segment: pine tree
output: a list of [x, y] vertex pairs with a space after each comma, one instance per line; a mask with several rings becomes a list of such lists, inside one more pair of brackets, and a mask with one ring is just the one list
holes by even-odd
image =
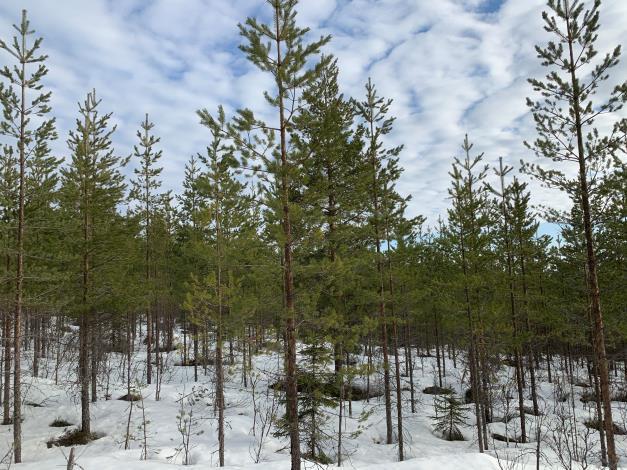
[[[161, 185], [159, 178], [163, 168], [156, 166], [162, 156], [162, 151], [154, 148], [161, 140], [150, 132], [154, 127], [147, 113], [137, 133], [139, 144], [134, 146], [133, 156], [138, 160], [139, 166], [133, 170], [137, 178], [132, 181], [130, 196], [137, 204], [137, 211], [144, 240], [144, 261], [145, 289], [147, 293], [146, 306], [146, 378], [149, 385], [152, 381], [152, 370], [153, 330], [155, 318], [151, 311], [155, 308], [154, 289], [151, 283], [155, 274], [153, 257], [155, 257], [153, 242], [152, 238], [153, 234], [152, 222], [160, 197], [158, 191]], [[159, 357], [159, 351], [156, 351], [156, 356]]]
[[[203, 252], [205, 237], [204, 220], [207, 204], [206, 195], [199, 188], [202, 176], [197, 155], [192, 155], [185, 166], [183, 185], [183, 192], [177, 197], [179, 204], [177, 243], [179, 251], [178, 255], [181, 260], [180, 269], [177, 274], [178, 283], [176, 288], [177, 292], [186, 292], [186, 284], [193, 275], [200, 275], [203, 271], [203, 267], [206, 262]], [[194, 369], [194, 381], [198, 382], [198, 367], [200, 362], [199, 351], [199, 331], [197, 322], [191, 322], [192, 334], [192, 348], [194, 355], [193, 365]], [[190, 363], [187, 344], [188, 318], [184, 317], [184, 340], [183, 363]]]
[[533, 260], [537, 252], [543, 248], [534, 239], [540, 225], [530, 211], [530, 204], [531, 196], [526, 183], [522, 183], [515, 177], [511, 185], [511, 199], [508, 211], [511, 215], [512, 244], [514, 248], [517, 283], [520, 287], [519, 292], [519, 312], [523, 337], [523, 347], [529, 371], [531, 393], [534, 415], [538, 417], [539, 413], [535, 368], [535, 349], [534, 341], [535, 333], [532, 329], [532, 324], [531, 320], [534, 307], [533, 297], [531, 293], [531, 287], [536, 274]]
[[482, 452], [488, 448], [486, 415], [487, 409], [487, 392], [485, 387], [488, 382], [485, 376], [485, 349], [484, 342], [485, 320], [482, 314], [486, 300], [485, 289], [488, 284], [487, 276], [490, 259], [490, 236], [486, 230], [491, 224], [489, 200], [487, 196], [487, 188], [484, 183], [488, 167], [481, 165], [483, 153], [470, 157], [473, 146], [466, 135], [462, 147], [465, 156], [461, 160], [456, 156], [451, 173], [452, 183], [449, 193], [453, 205], [449, 212], [449, 223], [447, 237], [450, 241], [455, 262], [461, 272], [461, 289], [463, 294], [460, 304], [465, 311], [470, 344], [468, 357], [472, 395], [475, 403], [479, 451]]
[[[304, 92], [302, 110], [295, 119], [294, 143], [303, 163], [302, 190], [300, 208], [302, 218], [300, 258], [306, 267], [299, 279], [303, 286], [318, 286], [317, 290], [308, 289], [313, 306], [307, 321], [306, 331], [316, 332], [306, 340], [308, 344], [303, 354], [313, 350], [318, 361], [328, 357], [320, 338], [328, 337], [332, 344], [335, 379], [339, 387], [338, 440], [338, 466], [342, 461], [342, 434], [345, 381], [349, 366], [344, 359], [348, 346], [356, 340], [356, 323], [346, 303], [350, 295], [351, 279], [355, 273], [356, 261], [353, 249], [360, 235], [357, 226], [363, 222], [362, 212], [366, 186], [364, 184], [367, 167], [362, 164], [362, 126], [355, 127], [355, 106], [339, 92], [337, 60], [333, 60], [323, 68], [320, 75]], [[316, 456], [312, 438], [305, 438], [309, 443], [309, 456]], [[320, 378], [318, 387], [327, 386]], [[310, 404], [312, 396], [302, 398]], [[321, 424], [322, 417], [311, 421]], [[319, 431], [311, 428], [310, 434]]]
[[[44, 119], [50, 111], [49, 103], [51, 92], [41, 92], [42, 86], [41, 81], [49, 71], [43, 63], [48, 56], [37, 54], [43, 38], [36, 38], [31, 45], [27, 43], [28, 37], [34, 33], [30, 28], [26, 10], [22, 10], [21, 24], [13, 26], [18, 34], [14, 36], [12, 46], [0, 40], [0, 48], [10, 54], [16, 63], [12, 69], [7, 66], [0, 70], [0, 75], [9, 82], [8, 86], [0, 85], [0, 99], [3, 109], [4, 120], [0, 124], [0, 133], [15, 139], [18, 154], [19, 184], [17, 207], [17, 230], [15, 240], [16, 261], [15, 272], [15, 309], [13, 321], [13, 357], [14, 361], [13, 412], [13, 456], [16, 463], [20, 463], [22, 446], [21, 437], [21, 364], [22, 316], [24, 289], [25, 201], [27, 160], [33, 152], [43, 154], [47, 149], [47, 141], [56, 138], [54, 119]], [[29, 125], [33, 117], [42, 118], [40, 124], [34, 129]], [[32, 73], [27, 67], [33, 64], [39, 64]], [[30, 92], [35, 96], [29, 97]]]
[[[261, 161], [261, 167], [273, 176], [281, 208], [281, 240], [284, 280], [286, 360], [287, 408], [290, 425], [290, 447], [293, 470], [300, 469], [301, 460], [298, 427], [298, 399], [296, 369], [296, 320], [294, 284], [293, 243], [291, 212], [292, 199], [291, 188], [297, 165], [292, 158], [288, 133], [293, 122], [294, 112], [302, 90], [320, 74], [324, 61], [312, 67], [308, 66], [330, 38], [324, 37], [308, 44], [303, 41], [309, 29], [298, 27], [296, 23], [296, 10], [297, 0], [267, 0], [273, 12], [273, 23], [263, 24], [249, 17], [244, 25], [239, 25], [240, 33], [247, 42], [239, 47], [254, 65], [274, 78], [275, 89], [273, 93], [265, 92], [266, 101], [277, 111], [277, 123], [271, 127], [257, 120], [250, 110], [240, 110], [231, 134], [244, 157], [250, 157]], [[208, 123], [213, 120], [207, 110], [199, 111], [200, 119]], [[248, 139], [255, 129], [261, 130], [262, 135], [255, 138], [256, 145]], [[275, 130], [279, 135], [279, 142], [275, 141]]]
[[241, 197], [242, 186], [232, 178], [232, 168], [236, 166], [236, 161], [233, 154], [233, 149], [223, 138], [226, 128], [226, 119], [222, 106], [217, 112], [217, 121], [210, 122], [209, 126], [212, 136], [212, 142], [207, 148], [207, 157], [199, 156], [200, 160], [206, 165], [207, 169], [203, 176], [208, 202], [208, 208], [211, 213], [214, 243], [215, 288], [216, 310], [214, 319], [216, 330], [215, 363], [216, 371], [216, 407], [218, 411], [218, 445], [219, 465], [224, 467], [224, 410], [225, 406], [224, 393], [223, 347], [225, 323], [225, 315], [228, 310], [228, 297], [225, 295], [228, 289], [229, 274], [225, 266], [228, 262], [227, 245], [228, 247], [230, 231], [236, 228], [229, 223], [237, 210], [234, 206]]
[[[15, 239], [14, 229], [16, 225], [19, 193], [19, 172], [17, 167], [18, 161], [11, 146], [4, 146], [0, 159], [0, 163], [2, 170], [0, 182], [0, 205], [2, 209], [2, 256], [3, 276], [7, 279], [12, 278], [12, 263]], [[8, 425], [12, 421], [10, 404], [11, 382], [11, 357], [12, 347], [11, 340], [12, 310], [14, 292], [12, 283], [5, 283], [3, 293], [3, 327], [2, 331], [4, 340], [3, 389], [3, 424]]]
[[326, 366], [332, 358], [329, 349], [320, 339], [320, 335], [312, 328], [309, 332], [306, 345], [301, 351], [301, 360], [299, 366], [299, 385], [302, 390], [299, 399], [299, 423], [303, 443], [306, 450], [305, 459], [323, 464], [331, 464], [331, 459], [327, 454], [332, 435], [326, 424], [330, 420], [325, 408], [334, 408], [337, 404], [336, 400], [328, 396], [328, 384], [332, 381], [332, 376]]
[[124, 179], [121, 169], [129, 160], [115, 156], [110, 137], [116, 128], [109, 128], [110, 114], [100, 115], [98, 109], [100, 102], [93, 90], [87, 96], [83, 104], [79, 105], [79, 118], [76, 122], [76, 130], [70, 132], [68, 143], [71, 154], [71, 160], [68, 166], [62, 169], [61, 207], [66, 227], [66, 264], [68, 309], [79, 318], [79, 373], [81, 392], [81, 432], [87, 437], [91, 435], [89, 405], [90, 383], [94, 382], [94, 366], [93, 348], [96, 343], [98, 314], [103, 313], [111, 296], [112, 285], [117, 276], [114, 270], [123, 256], [121, 239], [128, 235], [118, 210], [123, 200], [125, 189]]
[[436, 432], [440, 433], [445, 440], [450, 441], [459, 441], [464, 440], [460, 427], [467, 425], [467, 419], [465, 407], [456, 397], [450, 396], [436, 396], [434, 399], [434, 406], [435, 416], [430, 417], [434, 422], [434, 428]]
[[513, 167], [503, 166], [503, 159], [499, 157], [499, 168], [494, 171], [501, 181], [499, 190], [489, 187], [497, 196], [496, 205], [500, 207], [501, 226], [499, 233], [499, 250], [506, 258], [508, 293], [512, 327], [516, 381], [518, 398], [518, 405], [520, 420], [520, 442], [527, 442], [526, 421], [524, 407], [524, 376], [522, 361], [522, 351], [520, 337], [521, 322], [519, 312], [520, 308], [516, 299], [514, 255], [514, 250], [512, 238], [512, 223], [510, 215], [512, 187], [505, 185], [505, 176], [511, 171]]
[[39, 375], [39, 360], [43, 353], [46, 337], [44, 331], [53, 312], [61, 299], [56, 295], [57, 291], [53, 286], [59, 285], [61, 274], [58, 269], [59, 233], [61, 228], [58, 222], [58, 191], [59, 179], [58, 170], [63, 159], [52, 156], [47, 141], [41, 141], [33, 150], [27, 161], [25, 188], [25, 230], [28, 235], [25, 239], [25, 270], [29, 275], [24, 284], [25, 300], [28, 304], [29, 322], [33, 326], [34, 346], [32, 366], [34, 377]]
[[[546, 184], [566, 192], [576, 205], [580, 205], [586, 245], [587, 284], [589, 290], [591, 315], [594, 322], [593, 343], [599, 370], [609, 464], [611, 469], [617, 468], [618, 462], [615, 448], [604, 329], [600, 298], [597, 255], [594, 239], [594, 229], [591, 211], [591, 196], [595, 190], [595, 171], [604, 167], [609, 157], [608, 149], [616, 147], [620, 141], [615, 134], [603, 136], [593, 127], [594, 121], [600, 114], [609, 115], [619, 110], [627, 99], [627, 81], [613, 89], [606, 101], [593, 102], [592, 98], [609, 77], [610, 71], [619, 63], [620, 45], [597, 61], [595, 45], [598, 36], [600, 0], [594, 0], [590, 8], [578, 0], [549, 0], [548, 5], [550, 12], [542, 12], [546, 31], [554, 35], [556, 43], [552, 41], [544, 48], [536, 45], [536, 51], [544, 66], [549, 67], [551, 71], [545, 80], [529, 79], [534, 91], [542, 93], [542, 100], [527, 100], [535, 121], [538, 138], [528, 146], [539, 156], [560, 164], [558, 168], [546, 169], [539, 165], [525, 165], [527, 170]], [[577, 169], [577, 177], [573, 180], [567, 176], [566, 168], [572, 165]]]
[[[386, 444], [392, 444], [393, 438], [390, 375], [388, 345], [389, 339], [386, 306], [386, 296], [385, 261], [382, 246], [385, 240], [384, 224], [385, 220], [384, 203], [384, 194], [389, 184], [398, 178], [397, 160], [402, 147], [384, 148], [383, 138], [393, 130], [394, 117], [388, 117], [391, 101], [378, 96], [375, 86], [370, 79], [366, 85], [366, 99], [362, 102], [355, 102], [358, 112], [364, 123], [365, 131], [364, 136], [366, 143], [365, 165], [369, 165], [370, 171], [369, 193], [370, 197], [368, 208], [369, 216], [370, 237], [375, 249], [378, 292], [378, 307], [381, 332], [381, 340], [383, 359], [385, 404], [386, 418]], [[402, 453], [402, 445], [398, 450]], [[403, 439], [401, 434], [398, 439]]]

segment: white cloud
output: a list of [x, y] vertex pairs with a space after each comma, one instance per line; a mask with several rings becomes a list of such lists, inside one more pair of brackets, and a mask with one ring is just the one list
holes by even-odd
[[[371, 76], [382, 95], [395, 99], [391, 112], [398, 117], [389, 145], [406, 144], [400, 160], [406, 170], [399, 185], [402, 192], [412, 195], [411, 214], [425, 213], [433, 224], [448, 204], [446, 191], [452, 155], [458, 154], [464, 133], [468, 131], [477, 151], [485, 151], [487, 162], [496, 162], [501, 155], [515, 165], [520, 158], [533, 158], [521, 143], [533, 135], [533, 124], [523, 101], [531, 92], [525, 78], [545, 75], [535, 56], [533, 45], [546, 39], [540, 16], [543, 0], [505, 0], [496, 12], [480, 13], [487, 3], [480, 0], [442, 0], [427, 2], [411, 0], [301, 0], [299, 19], [312, 29], [312, 38], [326, 33], [334, 36], [327, 50], [338, 56], [345, 95], [362, 98], [364, 82]], [[44, 37], [43, 49], [50, 57], [47, 84], [53, 92], [53, 110], [58, 119], [61, 138], [53, 147], [58, 154], [66, 154], [65, 137], [74, 124], [77, 103], [94, 86], [103, 99], [102, 112], [113, 111], [119, 127], [115, 137], [116, 150], [123, 155], [131, 153], [137, 127], [147, 111], [162, 139], [165, 188], [179, 190], [185, 161], [193, 154], [203, 150], [208, 141], [208, 132], [199, 125], [195, 110], [206, 107], [212, 111], [222, 102], [229, 111], [244, 106], [265, 112], [263, 90], [271, 86], [271, 79], [248, 64], [237, 46], [240, 42], [237, 25], [249, 15], [269, 16], [264, 0], [153, 0], [65, 0], [61, 2], [43, 2], [39, 0], [4, 0], [0, 5], [0, 36], [6, 39], [12, 35], [11, 23], [18, 22], [21, 8], [28, 8], [32, 26]], [[624, 40], [627, 3], [622, 0], [603, 1], [599, 47], [603, 52]], [[534, 201], [564, 204], [564, 200], [533, 183]], [[615, 82], [627, 74], [627, 60], [614, 73]]]

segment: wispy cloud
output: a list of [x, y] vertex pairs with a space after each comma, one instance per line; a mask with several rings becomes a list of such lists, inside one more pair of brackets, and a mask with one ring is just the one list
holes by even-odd
[[[400, 160], [405, 169], [399, 185], [401, 192], [412, 195], [411, 214], [423, 213], [432, 221], [447, 207], [448, 170], [465, 132], [469, 133], [478, 151], [484, 151], [489, 163], [502, 156], [515, 165], [520, 158], [533, 158], [521, 143], [533, 135], [533, 126], [523, 101], [531, 91], [525, 79], [544, 74], [535, 56], [533, 45], [546, 39], [540, 16], [544, 2], [540, 0], [440, 0], [431, 3], [406, 0], [301, 0], [299, 18], [312, 29], [312, 35], [333, 34], [328, 50], [339, 58], [344, 93], [360, 99], [366, 79], [371, 76], [382, 94], [395, 100], [391, 111], [398, 117], [389, 145], [406, 144]], [[114, 141], [119, 154], [130, 154], [138, 124], [148, 111], [162, 140], [165, 187], [179, 191], [186, 159], [204, 149], [210, 136], [199, 124], [194, 110], [203, 107], [213, 109], [222, 102], [229, 111], [241, 106], [264, 110], [263, 90], [271, 86], [270, 79], [254, 69], [237, 49], [240, 40], [236, 25], [250, 15], [268, 15], [263, 0], [153, 0], [107, 0], [44, 2], [37, 0], [4, 0], [0, 5], [0, 34], [4, 39], [12, 35], [11, 24], [18, 20], [21, 8], [28, 8], [32, 25], [45, 39], [42, 47], [50, 57], [47, 84], [53, 92], [53, 107], [63, 137], [74, 124], [76, 105], [92, 87], [103, 97], [102, 111], [113, 111], [118, 128]], [[627, 3], [622, 0], [604, 0], [599, 45], [602, 52], [626, 40]], [[534, 202], [566, 205], [564, 201], [533, 183]], [[617, 79], [627, 76], [627, 60], [614, 72]], [[60, 155], [66, 154], [64, 137], [53, 148]]]

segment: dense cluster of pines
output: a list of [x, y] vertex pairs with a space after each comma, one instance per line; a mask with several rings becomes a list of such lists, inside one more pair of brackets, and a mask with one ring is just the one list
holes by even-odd
[[[224, 363], [243, 356], [242, 384], [249, 385], [251, 356], [269, 340], [275, 339], [285, 370], [276, 387], [285, 405], [275, 431], [289, 438], [293, 469], [299, 469], [301, 459], [341, 463], [343, 452], [343, 414], [358, 390], [350, 386], [353, 376], [381, 372], [387, 443], [395, 443], [403, 460], [403, 418], [417, 411], [412, 362], [425, 353], [437, 355], [436, 387], [445, 388], [445, 356], [464, 364], [479, 451], [490, 448], [487, 424], [493, 419], [494, 377], [504, 360], [514, 368], [520, 443], [532, 439], [524, 414], [539, 414], [536, 378], [539, 371], [558, 381], [558, 367], [582, 361], [588, 368], [601, 432], [602, 462], [617, 468], [611, 401], [627, 381], [626, 258], [627, 250], [627, 121], [617, 113], [627, 98], [627, 82], [608, 89], [621, 49], [602, 55], [593, 48], [599, 29], [599, 1], [550, 0], [543, 16], [553, 42], [535, 47], [548, 75], [531, 81], [528, 103], [538, 132], [518, 175], [502, 163], [493, 169], [466, 135], [451, 163], [448, 210], [435, 225], [407, 214], [408, 197], [397, 190], [403, 148], [390, 146], [388, 137], [394, 128], [393, 105], [368, 80], [362, 96], [344, 97], [338, 85], [339, 64], [323, 51], [330, 37], [311, 40], [307, 29], [298, 26], [295, 0], [268, 0], [273, 20], [266, 24], [250, 18], [240, 25], [242, 54], [273, 79], [273, 89], [261, 90], [274, 114], [272, 121], [262, 122], [251, 108], [226, 116], [224, 110], [198, 110], [199, 125], [206, 127], [207, 145], [188, 160], [180, 194], [163, 191], [158, 115], [139, 121], [135, 148], [114, 148], [110, 112], [93, 89], [77, 107], [75, 129], [58, 137], [46, 85], [46, 56], [24, 13], [12, 41], [2, 42], [0, 199], [3, 424], [13, 424], [15, 462], [21, 462], [21, 373], [39, 376], [41, 360], [77, 363], [84, 435], [90, 435], [90, 403], [103, 398], [100, 388], [107, 375], [102, 361], [112, 351], [128, 355], [126, 378], [130, 397], [135, 380], [155, 384], [157, 400], [163, 372], [162, 352], [182, 348], [184, 362], [198, 374], [215, 374], [220, 464], [224, 465]], [[569, 196], [572, 206], [567, 212], [532, 205], [527, 182], [531, 177]], [[439, 411], [458, 424], [464, 416], [454, 398], [439, 400]], [[556, 239], [538, 233], [540, 216], [562, 227]], [[49, 144], [56, 138], [67, 139], [66, 155], [53, 155]], [[368, 356], [366, 372], [351, 358], [358, 353]], [[145, 363], [132, 365], [132, 352], [145, 350]], [[402, 394], [404, 373], [410, 379], [409, 401]], [[62, 341], [68, 331], [78, 331], [75, 342]], [[535, 409], [523, 406], [528, 394]]]

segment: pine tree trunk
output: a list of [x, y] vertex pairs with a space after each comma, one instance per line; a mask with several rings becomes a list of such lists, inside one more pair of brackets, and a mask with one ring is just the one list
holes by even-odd
[[127, 390], [127, 397], [132, 403], [131, 388], [131, 381], [132, 359], [132, 349], [133, 351], [132, 342], [131, 328], [130, 323], [131, 323], [129, 314], [127, 314], [126, 337], [126, 350], [127, 368], [126, 372]]
[[[405, 328], [406, 336], [406, 341], [407, 345], [406, 350], [406, 360], [408, 371], [410, 383], [410, 400], [411, 412], [412, 414], [416, 413], [415, 394], [414, 376], [414, 372], [411, 342], [411, 336], [409, 322]], [[410, 320], [406, 319], [407, 323]]]
[[[600, 400], [600, 390], [598, 374], [598, 369], [596, 359], [593, 359], [593, 367], [594, 371], [592, 375], [593, 375], [594, 388], [594, 400], [597, 418], [600, 424], [601, 423], [602, 411]], [[601, 453], [601, 462], [603, 467], [607, 466], [608, 463], [607, 458], [607, 453], [605, 431], [604, 426], [599, 425], [599, 437]]]
[[160, 397], [160, 391], [161, 371], [160, 367], [161, 361], [160, 340], [161, 330], [161, 306], [159, 301], [156, 302], [154, 313], [154, 318], [155, 322], [154, 327], [154, 332], [155, 366], [155, 401], [159, 401]]
[[186, 312], [184, 310], [183, 315], [182, 329], [183, 333], [183, 349], [182, 362], [184, 366], [186, 366], [188, 362], [188, 344], [187, 346], [188, 325], [186, 316]]
[[397, 321], [394, 310], [395, 306], [394, 297], [394, 281], [392, 268], [391, 249], [391, 240], [389, 226], [389, 219], [386, 213], [384, 221], [385, 225], [384, 229], [385, 233], [387, 249], [387, 262], [390, 299], [390, 311], [392, 319], [392, 339], [394, 351], [393, 350], [395, 369], [396, 391], [397, 425], [398, 439], [398, 448], [399, 462], [404, 460], [403, 426], [402, 407], [402, 389], [400, 367], [398, 348], [398, 334]]
[[152, 332], [153, 327], [152, 322], [151, 308], [149, 307], [146, 313], [146, 379], [148, 385], [152, 383]]
[[3, 402], [3, 425], [10, 425], [12, 420], [10, 404], [11, 402], [10, 396], [11, 384], [11, 372], [12, 340], [11, 317], [8, 308], [3, 317], [4, 357], [4, 361]]
[[247, 351], [249, 342], [246, 336], [247, 335], [246, 331], [246, 327], [243, 328], [242, 338], [240, 342], [242, 349], [242, 379], [244, 387], [247, 388], [248, 386], [247, 374], [248, 374], [248, 357]]
[[90, 390], [89, 343], [89, 320], [86, 312], [80, 315], [79, 334], [79, 377], [81, 388], [81, 432], [87, 435], [91, 434], [90, 425], [90, 399], [89, 394]]
[[398, 343], [397, 324], [396, 319], [393, 319], [393, 335], [394, 357], [396, 381], [396, 397], [397, 419], [398, 441], [398, 451], [399, 461], [404, 461], [404, 444], [403, 427], [402, 404], [402, 388], [398, 347]]
[[219, 183], [216, 181], [214, 190], [216, 191], [215, 212], [216, 229], [217, 281], [218, 315], [217, 321], [215, 362], [216, 372], [216, 403], [218, 410], [218, 444], [219, 464], [220, 468], [224, 466], [224, 395], [223, 356], [222, 348], [223, 344], [222, 331], [223, 327], [222, 264], [222, 238], [221, 215], [221, 203]]
[[[17, 253], [16, 266], [16, 278], [15, 311], [13, 322], [13, 363], [14, 367], [13, 400], [13, 454], [15, 463], [20, 463], [22, 446], [21, 425], [21, 352], [22, 330], [21, 326], [23, 302], [24, 259], [25, 186], [26, 144], [26, 74], [25, 70], [26, 58], [22, 54], [21, 65], [21, 74], [20, 87], [21, 91], [20, 108], [20, 132], [18, 144], [19, 156], [19, 185], [18, 208], [18, 224], [16, 238], [16, 249]], [[26, 51], [25, 35], [22, 33], [22, 51]], [[24, 23], [26, 15], [26, 10], [22, 10]]]
[[33, 321], [34, 335], [33, 360], [32, 364], [33, 372], [32, 370], [33, 377], [39, 377], [39, 359], [41, 344], [40, 320], [39, 316], [36, 316]]
[[[88, 303], [89, 299], [90, 271], [89, 245], [91, 232], [91, 223], [87, 209], [83, 209], [83, 244], [84, 244], [82, 256], [82, 308], [79, 315], [79, 378], [81, 389], [81, 431], [86, 435], [91, 434], [90, 425], [90, 402], [89, 398], [90, 386], [90, 359], [89, 355], [90, 339], [91, 308]], [[85, 192], [88, 190], [84, 187], [82, 197], [89, 206], [89, 195]], [[85, 118], [85, 127], [87, 133], [91, 125], [89, 116]], [[85, 154], [89, 153], [88, 145], [89, 144], [85, 143]]]
[[[386, 444], [393, 444], [392, 405], [391, 407], [390, 373], [388, 346], [389, 342], [388, 337], [385, 304], [384, 269], [381, 248], [380, 218], [378, 187], [378, 175], [375, 156], [375, 144], [374, 140], [371, 144], [372, 188], [372, 193], [374, 209], [374, 223], [377, 264], [377, 269], [379, 286], [379, 318], [381, 326], [381, 340], [383, 360], [384, 386], [385, 411], [386, 419]], [[374, 124], [371, 120], [370, 125], [370, 135], [374, 137]]]
[[97, 384], [98, 362], [98, 348], [99, 336], [96, 331], [98, 328], [99, 323], [90, 320], [88, 333], [89, 337], [89, 345], [91, 349], [90, 360], [90, 371], [91, 379], [90, 383], [91, 387], [91, 402], [95, 403], [97, 400]]
[[[439, 333], [438, 324], [438, 320], [437, 315], [434, 310], [434, 323], [435, 333], [436, 361], [439, 387], [442, 388], [443, 386], [442, 374], [441, 361]], [[443, 362], [443, 357], [442, 360]]]
[[194, 381], [197, 382], [198, 380], [198, 375], [199, 349], [198, 328], [195, 323], [193, 326], [193, 342], [194, 364]]
[[461, 243], [462, 265], [462, 270], [464, 278], [464, 290], [468, 327], [470, 339], [468, 364], [469, 363], [471, 387], [471, 392], [475, 406], [476, 424], [478, 436], [478, 444], [480, 453], [484, 452], [483, 420], [484, 416], [481, 409], [480, 389], [478, 371], [477, 344], [471, 305], [469, 288], [467, 283], [468, 275], [467, 271], [465, 247], [463, 237]]
[[584, 232], [586, 245], [587, 271], [587, 285], [590, 296], [590, 311], [594, 323], [593, 334], [593, 344], [599, 371], [599, 377], [604, 415], [603, 420], [606, 434], [608, 458], [610, 470], [616, 470], [618, 466], [614, 435], [606, 351], [603, 318], [601, 308], [599, 285], [590, 206], [583, 132], [580, 109], [580, 96], [579, 83], [575, 76], [574, 55], [571, 23], [567, 21], [569, 55], [570, 59], [570, 76], [573, 93], [572, 100], [574, 112], [577, 143], [577, 152], [579, 168], [579, 188], [583, 218]]
[[487, 367], [486, 354], [484, 340], [484, 336], [480, 334], [478, 345], [477, 366], [479, 385], [479, 392], [480, 405], [482, 416], [482, 421], [484, 445], [484, 450], [489, 450], [488, 431], [487, 425], [491, 420], [491, 414], [489, 410], [490, 400], [488, 390]]
[[[294, 282], [292, 260], [292, 239], [289, 200], [289, 163], [287, 157], [286, 127], [287, 123], [284, 113], [284, 90], [280, 71], [277, 75], [280, 141], [280, 185], [282, 204], [283, 253], [284, 273], [284, 300], [286, 312], [285, 328], [286, 350], [286, 403], [289, 426], [291, 462], [291, 470], [300, 470], [301, 462], [300, 439], [298, 421], [298, 395], [296, 371], [296, 332]], [[280, 5], [277, 1], [275, 5], [276, 47], [276, 64], [279, 71], [283, 65], [281, 45], [284, 39], [280, 29], [279, 18], [281, 18]]]

